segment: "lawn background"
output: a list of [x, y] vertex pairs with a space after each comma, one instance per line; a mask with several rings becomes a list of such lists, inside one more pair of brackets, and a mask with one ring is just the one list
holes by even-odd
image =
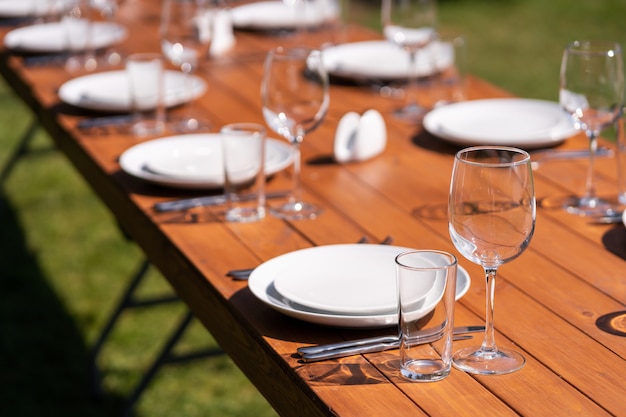
[[[186, 310], [179, 304], [130, 311], [124, 314], [101, 355], [99, 363], [103, 371], [104, 397], [96, 403], [90, 396], [87, 353], [127, 282], [127, 277], [142, 263], [142, 254], [134, 244], [125, 240], [111, 215], [61, 154], [52, 150], [49, 138], [39, 130], [33, 143], [33, 150], [20, 159], [3, 183], [0, 195], [0, 416], [118, 416], [124, 399], [130, 392], [163, 343], [165, 335], [181, 318]], [[520, 96], [556, 100], [558, 95], [558, 71], [563, 47], [573, 39], [593, 38], [610, 39], [626, 43], [626, 2], [620, 0], [440, 0], [440, 23], [442, 28], [465, 34], [468, 40], [469, 68], [471, 72]], [[273, 416], [277, 415], [226, 356], [162, 368], [136, 407], [136, 415], [153, 417], [238, 416]], [[5, 84], [0, 83], [0, 173], [33, 120], [30, 113]], [[195, 323], [185, 337], [181, 350], [192, 350], [212, 343], [210, 335]], [[141, 294], [158, 294], [170, 291], [162, 277], [152, 270], [141, 290]], [[378, 1], [354, 0], [355, 9], [367, 11], [362, 17], [374, 26], [378, 25]]]

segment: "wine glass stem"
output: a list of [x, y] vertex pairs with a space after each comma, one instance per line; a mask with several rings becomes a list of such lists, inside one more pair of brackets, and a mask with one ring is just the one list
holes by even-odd
[[494, 302], [497, 268], [485, 268], [486, 286], [486, 308], [485, 333], [483, 342], [481, 348], [482, 351], [493, 352], [497, 351], [495, 340], [494, 327]]
[[417, 64], [417, 49], [413, 48], [409, 51], [409, 77], [407, 87], [407, 103], [417, 105], [418, 103], [415, 95], [418, 87]]
[[181, 65], [181, 71], [183, 74], [183, 80], [185, 99], [188, 99], [184, 109], [188, 116], [186, 117], [193, 118], [193, 112], [195, 108], [195, 100], [193, 99], [194, 83], [194, 78], [193, 76], [196, 70], [196, 63], [192, 62], [186, 62]]
[[593, 204], [596, 197], [595, 174], [594, 175], [595, 157], [597, 149], [597, 135], [592, 131], [586, 131], [589, 141], [589, 161], [586, 182], [586, 190], [585, 199], [591, 204]]
[[303, 139], [303, 135], [299, 134], [293, 141], [293, 156], [294, 160], [293, 165], [293, 183], [292, 190], [290, 198], [292, 202], [298, 203], [302, 201], [301, 181], [300, 177], [301, 169], [301, 151], [300, 146]]

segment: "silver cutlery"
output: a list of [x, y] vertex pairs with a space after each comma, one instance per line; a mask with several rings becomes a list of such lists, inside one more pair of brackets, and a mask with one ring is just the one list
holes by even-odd
[[615, 211], [611, 212], [599, 216], [591, 217], [591, 223], [604, 224], [615, 224], [622, 223], [622, 219], [623, 211]]
[[[531, 153], [531, 168], [534, 170], [538, 169], [540, 165], [547, 161], [568, 159], [585, 158], [589, 158], [589, 150], [553, 150], [548, 150], [536, 151]], [[600, 147], [596, 150], [595, 157], [609, 157], [613, 155], [613, 150], [606, 147]]]
[[80, 120], [77, 124], [77, 127], [82, 130], [96, 129], [100, 128], [115, 127], [124, 126], [129, 124], [132, 122], [133, 116], [131, 115], [115, 115], [113, 116], [107, 116], [88, 118]]
[[[188, 198], [157, 203], [154, 205], [154, 209], [158, 212], [165, 212], [180, 211], [198, 207], [212, 206], [224, 204], [226, 201], [226, 196], [222, 194], [216, 195]], [[268, 192], [265, 197], [269, 199], [286, 197], [289, 193], [289, 191], [281, 190], [283, 191]], [[256, 195], [251, 194], [249, 195], [240, 196], [243, 200], [256, 198]]]
[[[298, 348], [298, 352], [303, 362], [313, 362], [356, 355], [359, 354], [371, 353], [394, 349], [399, 347], [400, 341], [397, 336], [384, 336], [376, 338], [369, 338], [369, 340], [382, 340], [382, 341], [371, 343], [364, 343], [367, 339], [362, 339], [350, 342], [342, 342], [335, 344], [305, 347]], [[473, 337], [465, 333], [484, 331], [484, 326], [468, 326], [466, 327], [458, 327], [453, 330], [454, 335], [453, 340], [465, 340]], [[423, 336], [417, 340], [417, 344], [425, 344], [433, 342], [441, 338], [441, 332], [436, 333]], [[327, 348], [342, 344], [343, 347], [335, 348]]]
[[[398, 334], [392, 335], [377, 336], [359, 339], [338, 342], [320, 345], [301, 347], [297, 349], [298, 353], [305, 354], [310, 354], [326, 352], [340, 349], [344, 349], [352, 347], [358, 347], [381, 343], [391, 343], [398, 342]], [[482, 332], [485, 330], [485, 326], [480, 325], [478, 326], [458, 326], [453, 329], [453, 333], [457, 335], [460, 334]], [[433, 333], [428, 333], [422, 336], [425, 337], [431, 337], [437, 334]]]

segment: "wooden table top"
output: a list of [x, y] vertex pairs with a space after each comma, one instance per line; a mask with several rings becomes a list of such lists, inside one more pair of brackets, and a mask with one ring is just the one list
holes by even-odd
[[[455, 324], [480, 324], [484, 321], [485, 293], [482, 269], [461, 257], [449, 239], [445, 209], [455, 148], [413, 126], [394, 120], [390, 112], [398, 103], [362, 86], [332, 85], [330, 110], [323, 124], [306, 138], [302, 146], [304, 196], [326, 209], [317, 220], [288, 222], [271, 217], [254, 224], [226, 224], [213, 217], [193, 223], [181, 213], [155, 213], [153, 203], [198, 193], [157, 187], [127, 175], [119, 169], [118, 156], [139, 141], [125, 133], [94, 134], [77, 130], [76, 123], [92, 115], [60, 103], [57, 93], [59, 86], [73, 76], [57, 65], [26, 66], [21, 57], [3, 53], [0, 67], [2, 74], [22, 100], [28, 104], [55, 141], [113, 213], [124, 230], [139, 245], [197, 317], [278, 412], [285, 416], [475, 416], [479, 415], [578, 416], [626, 415], [626, 338], [600, 331], [595, 323], [600, 315], [624, 309], [626, 294], [626, 230], [623, 226], [594, 225], [551, 204], [562, 197], [582, 192], [587, 164], [585, 160], [553, 161], [535, 171], [536, 194], [539, 202], [535, 234], [523, 256], [500, 268], [496, 291], [495, 324], [499, 346], [516, 346], [528, 360], [523, 370], [505, 376], [473, 376], [454, 369], [449, 377], [438, 383], [410, 383], [399, 376], [397, 350], [308, 364], [301, 363], [293, 356], [298, 346], [371, 335], [374, 331], [328, 328], [289, 318], [264, 305], [248, 290], [246, 282], [235, 281], [225, 275], [229, 269], [250, 267], [290, 251], [313, 246], [355, 242], [363, 236], [375, 243], [390, 235], [397, 246], [440, 249], [455, 252], [474, 280], [469, 291], [457, 304]], [[289, 37], [250, 32], [237, 32], [237, 45], [228, 55], [207, 64], [199, 74], [208, 82], [208, 91], [197, 103], [217, 126], [240, 121], [262, 123], [259, 89], [264, 54], [271, 46], [290, 41]], [[346, 164], [331, 162], [334, 132], [342, 114], [372, 109], [380, 110], [387, 122], [388, 142], [384, 153], [370, 160]], [[159, 51], [158, 25], [160, 1], [126, 0], [120, 18], [131, 34], [121, 47], [124, 52]], [[615, 159], [606, 158], [597, 166], [600, 195], [616, 195]], [[471, 76], [467, 92], [470, 99], [508, 96], [507, 92]], [[579, 135], [563, 143], [559, 148], [585, 148], [585, 139]], [[326, 33], [316, 32], [305, 34], [306, 42], [321, 43]], [[354, 34], [363, 39], [379, 36], [359, 29]], [[476, 341], [455, 342], [455, 349]]]

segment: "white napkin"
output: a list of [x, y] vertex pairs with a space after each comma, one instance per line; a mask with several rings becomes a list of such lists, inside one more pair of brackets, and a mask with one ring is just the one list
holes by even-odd
[[369, 159], [379, 154], [385, 149], [387, 137], [385, 121], [380, 113], [375, 110], [367, 110], [362, 116], [354, 112], [349, 112], [342, 117], [339, 123], [335, 134], [334, 145], [334, 158], [338, 162], [360, 161]]

